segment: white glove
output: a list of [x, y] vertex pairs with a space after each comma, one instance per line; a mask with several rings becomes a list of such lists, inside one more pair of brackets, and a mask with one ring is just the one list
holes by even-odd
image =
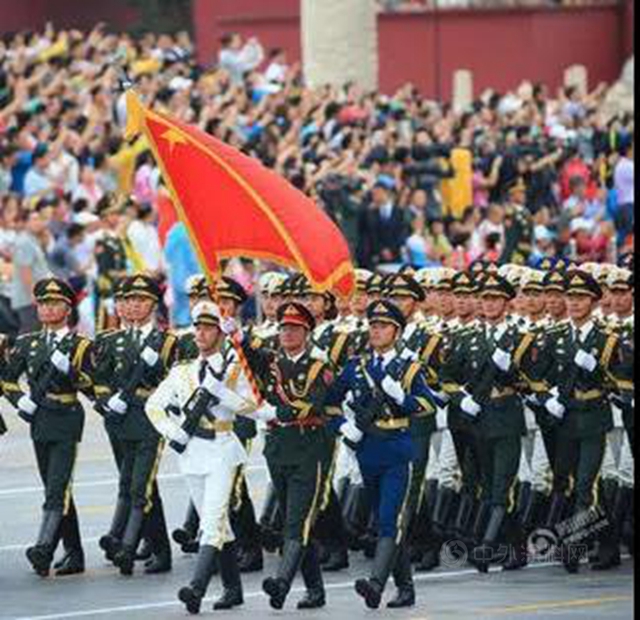
[[352, 443], [357, 444], [361, 442], [363, 438], [363, 434], [353, 421], [347, 421], [341, 426], [340, 430], [343, 437]]
[[498, 348], [493, 354], [492, 359], [495, 365], [502, 371], [506, 373], [511, 369], [512, 363], [512, 358], [511, 354]]
[[482, 411], [482, 407], [474, 400], [472, 396], [468, 395], [462, 400], [461, 407], [462, 411], [469, 415], [473, 417], [477, 417], [480, 413]]
[[399, 405], [401, 406], [405, 403], [406, 396], [405, 392], [401, 384], [393, 379], [389, 376], [386, 376], [382, 382], [381, 386], [384, 392]]
[[158, 353], [150, 347], [146, 347], [141, 353], [141, 357], [145, 364], [150, 367], [154, 367], [160, 359]]
[[38, 408], [37, 404], [27, 395], [23, 395], [20, 399], [17, 404], [18, 410], [23, 413], [30, 417], [34, 415]]
[[120, 394], [116, 394], [110, 398], [107, 404], [107, 408], [117, 414], [122, 415], [126, 414], [128, 409], [128, 405], [120, 396]]
[[444, 430], [448, 428], [448, 416], [447, 409], [439, 408], [436, 415], [436, 420], [437, 430], [440, 431]]
[[221, 330], [225, 335], [230, 336], [235, 334], [239, 329], [239, 325], [237, 321], [232, 317], [226, 317], [221, 320]]
[[260, 408], [256, 410], [254, 415], [256, 419], [267, 424], [277, 419], [276, 409], [271, 405], [265, 402]]
[[55, 368], [63, 374], [68, 375], [71, 368], [71, 361], [69, 355], [63, 353], [58, 350], [56, 350], [51, 357], [51, 361]]
[[592, 374], [596, 369], [598, 365], [598, 362], [595, 356], [582, 350], [579, 350], [575, 358], [575, 362], [577, 366], [586, 371]]
[[547, 401], [546, 406], [547, 411], [553, 416], [559, 420], [563, 420], [566, 410], [565, 406], [561, 403], [557, 397], [555, 397]]

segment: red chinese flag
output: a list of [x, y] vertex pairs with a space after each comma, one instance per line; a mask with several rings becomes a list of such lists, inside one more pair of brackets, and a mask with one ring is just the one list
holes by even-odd
[[260, 259], [296, 269], [304, 273], [318, 291], [333, 291], [344, 296], [351, 295], [355, 284], [354, 270], [347, 243], [337, 226], [313, 201], [260, 163], [198, 129], [143, 107], [131, 90], [128, 94], [128, 137], [144, 132], [171, 192], [180, 217], [185, 223], [202, 262], [211, 273], [217, 273], [221, 259], [236, 257]]

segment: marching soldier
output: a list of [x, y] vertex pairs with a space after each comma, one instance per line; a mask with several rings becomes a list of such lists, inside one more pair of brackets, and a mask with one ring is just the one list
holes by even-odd
[[[594, 313], [603, 291], [594, 277], [584, 272], [575, 270], [567, 273], [565, 280], [565, 289], [570, 320], [552, 335], [552, 345], [547, 349], [554, 355], [547, 382], [557, 387], [546, 404], [547, 410], [560, 421], [554, 476], [554, 493], [549, 524], [556, 525], [564, 517], [590, 513], [600, 508], [598, 481], [605, 453], [606, 437], [613, 427], [612, 412], [607, 389], [609, 372], [615, 375], [615, 367], [620, 355], [620, 342], [618, 336], [607, 331], [594, 320]], [[563, 544], [562, 560], [568, 573], [577, 573], [586, 541], [579, 541], [576, 545]], [[610, 535], [600, 536], [600, 567], [604, 567], [615, 555], [617, 545]], [[573, 508], [568, 508], [568, 497], [573, 497]]]
[[146, 407], [147, 414], [158, 431], [178, 453], [181, 471], [186, 477], [192, 502], [200, 518], [202, 533], [194, 577], [190, 585], [180, 590], [179, 597], [191, 614], [199, 612], [211, 578], [219, 562], [224, 591], [222, 597], [214, 604], [214, 610], [227, 610], [243, 605], [243, 592], [233, 532], [230, 524], [228, 508], [238, 467], [246, 464], [247, 454], [233, 430], [235, 415], [246, 415], [256, 410], [251, 387], [241, 368], [234, 348], [223, 348], [224, 338], [221, 328], [221, 314], [219, 308], [211, 302], [201, 302], [194, 307], [193, 316], [196, 343], [200, 352], [198, 359], [177, 364], [150, 398]]
[[410, 557], [404, 540], [408, 525], [406, 512], [412, 485], [413, 456], [414, 446], [410, 429], [412, 416], [436, 413], [431, 394], [419, 364], [401, 358], [397, 351], [398, 340], [406, 327], [406, 321], [400, 309], [391, 302], [382, 301], [371, 304], [368, 313], [372, 353], [351, 362], [333, 386], [329, 404], [349, 408], [355, 415], [341, 420], [340, 429], [345, 440], [355, 449], [365, 484], [370, 495], [378, 526], [378, 540], [371, 577], [356, 582], [356, 591], [364, 600], [367, 608], [378, 609], [389, 577], [393, 570], [398, 596], [388, 604], [390, 608], [410, 607], [416, 604]]
[[326, 600], [324, 584], [317, 549], [311, 538], [321, 505], [331, 462], [333, 439], [327, 425], [329, 411], [325, 404], [328, 388], [333, 379], [333, 374], [329, 366], [311, 356], [310, 336], [315, 327], [314, 318], [306, 307], [297, 303], [286, 303], [278, 310], [280, 329], [280, 352], [274, 353], [244, 345], [248, 360], [261, 385], [271, 418], [266, 439], [265, 454], [271, 478], [283, 513], [284, 529], [284, 546], [276, 577], [265, 579], [263, 587], [273, 609], [282, 610], [296, 575], [300, 569], [308, 593], [298, 604], [298, 609], [317, 609], [325, 606]]
[[[347, 363], [351, 353], [350, 332], [337, 329], [335, 321], [328, 320], [334, 306], [333, 294], [327, 293], [321, 294], [315, 292], [304, 275], [298, 275], [296, 283], [297, 300], [305, 306], [314, 318], [315, 326], [311, 339], [313, 347], [311, 352], [312, 356], [329, 365], [336, 375]], [[327, 552], [326, 558], [322, 558], [322, 567], [324, 572], [337, 572], [349, 568], [349, 558], [346, 531], [341, 505], [334, 487], [334, 480], [339, 447], [336, 441], [332, 453], [331, 466], [322, 495], [322, 501], [316, 529], [317, 537]]]
[[[184, 554], [197, 553], [198, 549], [198, 536], [200, 524], [198, 513], [194, 505], [190, 502], [183, 525], [172, 532], [172, 538], [181, 548]], [[197, 274], [187, 279], [187, 292], [189, 299], [191, 313], [197, 305], [203, 302], [211, 301], [211, 292], [205, 276], [201, 274]], [[178, 336], [178, 351], [177, 356], [179, 361], [191, 361], [198, 358], [199, 354], [195, 336], [195, 330], [193, 326]]]
[[[30, 425], [39, 472], [45, 488], [45, 500], [40, 532], [36, 544], [27, 550], [27, 557], [36, 572], [43, 577], [48, 576], [60, 536], [64, 539], [66, 557], [57, 570], [58, 577], [85, 572], [84, 558], [77, 515], [72, 493], [72, 477], [83, 432], [85, 413], [78, 399], [79, 391], [89, 392], [91, 388], [92, 360], [92, 346], [90, 341], [69, 330], [75, 308], [75, 294], [67, 282], [50, 278], [38, 282], [34, 289], [39, 319], [44, 327], [42, 331], [20, 337], [11, 351], [4, 376], [4, 392], [23, 420]], [[25, 375], [30, 389], [25, 393], [18, 382]]]
[[122, 210], [122, 206], [113, 194], [106, 194], [98, 203], [96, 208], [97, 214], [104, 223], [104, 228], [101, 238], [97, 241], [95, 250], [97, 269], [96, 302], [97, 315], [96, 326], [97, 332], [116, 327], [116, 315], [114, 304], [114, 294], [116, 284], [127, 275], [128, 261], [125, 245], [119, 230]]
[[144, 413], [146, 400], [166, 375], [176, 359], [177, 343], [175, 336], [160, 330], [153, 323], [160, 296], [160, 289], [154, 279], [144, 275], [128, 278], [124, 285], [130, 327], [115, 334], [103, 343], [96, 371], [96, 393], [100, 396], [96, 406], [111, 426], [111, 433], [122, 449], [121, 457], [119, 499], [117, 509], [124, 523], [122, 539], [109, 541], [116, 544], [106, 550], [124, 576], [132, 576], [138, 546], [143, 534], [151, 541], [155, 557], [145, 570], [150, 575], [171, 570], [171, 551], [161, 499], [158, 491], [156, 478], [163, 449], [163, 441]]
[[[487, 572], [491, 561], [495, 559], [494, 548], [504, 534], [507, 544], [519, 546], [519, 535], [513, 518], [515, 507], [514, 495], [521, 452], [521, 442], [525, 427], [523, 407], [517, 391], [519, 367], [526, 351], [524, 338], [517, 327], [507, 325], [506, 318], [509, 304], [515, 297], [515, 289], [500, 275], [487, 275], [482, 282], [480, 293], [485, 324], [474, 332], [454, 353], [449, 366], [462, 369], [452, 375], [449, 391], [463, 412], [476, 420], [479, 445], [480, 468], [482, 477], [482, 500], [475, 523], [476, 545], [471, 559], [481, 572]], [[457, 390], [455, 377], [460, 377]]]
[[[264, 563], [260, 530], [256, 517], [255, 509], [248, 490], [244, 467], [238, 468], [231, 505], [231, 523], [238, 541], [239, 564], [242, 573], [262, 572]], [[239, 320], [242, 307], [248, 299], [247, 293], [239, 283], [228, 277], [223, 277], [217, 282], [215, 299], [225, 320]], [[244, 417], [238, 417], [235, 421], [235, 432], [248, 453], [250, 454], [253, 440], [257, 437], [257, 426], [254, 420]], [[232, 343], [226, 342], [225, 347], [232, 347]]]

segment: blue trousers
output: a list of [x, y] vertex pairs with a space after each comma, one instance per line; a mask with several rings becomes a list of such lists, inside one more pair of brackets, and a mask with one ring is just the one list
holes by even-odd
[[370, 497], [374, 513], [377, 519], [379, 538], [391, 538], [400, 543], [405, 535], [408, 524], [408, 508], [412, 474], [413, 443], [409, 433], [403, 433], [389, 438], [366, 436], [358, 448], [357, 455], [364, 483]]

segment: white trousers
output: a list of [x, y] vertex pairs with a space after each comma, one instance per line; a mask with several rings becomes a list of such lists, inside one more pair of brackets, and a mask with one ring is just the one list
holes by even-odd
[[528, 431], [527, 435], [523, 440], [523, 445], [518, 476], [521, 483], [530, 483], [534, 491], [546, 494], [551, 493], [553, 482], [553, 473], [551, 465], [549, 461], [541, 431], [536, 428]]
[[237, 467], [225, 467], [222, 463], [219, 472], [201, 475], [187, 475], [186, 479], [192, 501], [202, 522], [200, 526], [201, 532], [200, 544], [212, 546], [220, 550], [228, 543], [233, 542], [235, 538], [231, 526], [229, 516], [229, 509]]
[[462, 474], [451, 433], [448, 429], [436, 432], [432, 434], [429, 452], [429, 459], [426, 477], [427, 480], [438, 480], [440, 487], [452, 489], [458, 493], [462, 485]]

